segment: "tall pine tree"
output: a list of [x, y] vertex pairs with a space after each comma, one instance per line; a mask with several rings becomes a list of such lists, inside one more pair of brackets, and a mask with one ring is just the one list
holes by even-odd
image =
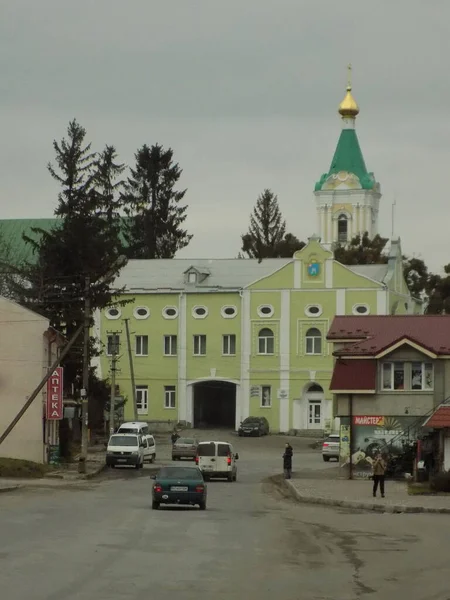
[[161, 145], [156, 144], [152, 146], [143, 145], [135, 154], [136, 164], [127, 181], [125, 191], [122, 195], [123, 208], [128, 217], [125, 235], [127, 241], [129, 258], [173, 258], [177, 252], [188, 245], [192, 237], [182, 226], [186, 218], [187, 205], [180, 205], [187, 190], [177, 191], [175, 187], [179, 181], [182, 172], [178, 164], [173, 162], [173, 153], [172, 149], [165, 150]]
[[296, 251], [301, 249], [305, 244], [297, 239], [292, 233], [286, 233], [286, 223], [282, 216], [277, 197], [270, 189], [265, 189], [263, 193], [258, 197], [256, 204], [250, 217], [250, 223], [248, 232], [241, 236], [242, 242], [242, 252], [250, 258], [257, 258], [260, 262], [265, 258], [291, 258]]
[[[110, 281], [123, 265], [120, 258], [124, 254], [120, 236], [120, 220], [118, 212], [117, 180], [124, 166], [116, 164], [116, 154], [113, 147], [107, 147], [98, 156], [90, 151], [90, 144], [85, 145], [86, 130], [74, 120], [69, 125], [66, 139], [54, 143], [57, 166], [49, 165], [49, 173], [62, 185], [55, 213], [63, 218], [49, 231], [35, 229], [38, 241], [25, 236], [27, 243], [31, 244], [37, 259], [21, 272], [29, 284], [20, 288], [22, 302], [50, 319], [50, 324], [70, 338], [83, 321], [86, 280], [90, 281], [89, 293], [92, 309], [103, 308], [114, 301]], [[81, 339], [65, 359], [65, 382], [69, 386], [80, 378], [82, 368]]]

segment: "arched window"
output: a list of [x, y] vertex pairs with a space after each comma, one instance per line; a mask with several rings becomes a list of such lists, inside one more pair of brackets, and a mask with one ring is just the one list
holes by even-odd
[[306, 354], [317, 355], [322, 353], [322, 335], [320, 331], [316, 328], [310, 328], [306, 334]]
[[323, 392], [323, 388], [318, 384], [317, 383], [313, 383], [308, 387], [307, 392], [317, 392], [321, 393]]
[[346, 216], [344, 215], [340, 215], [338, 219], [338, 243], [341, 244], [346, 244], [348, 240], [348, 221]]
[[266, 355], [274, 354], [274, 334], [272, 330], [268, 328], [264, 328], [259, 331], [258, 338], [258, 353]]

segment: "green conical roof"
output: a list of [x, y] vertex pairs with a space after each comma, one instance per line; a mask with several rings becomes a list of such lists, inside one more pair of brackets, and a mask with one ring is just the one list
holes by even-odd
[[336, 174], [340, 172], [346, 172], [351, 173], [357, 176], [363, 189], [373, 189], [376, 183], [373, 173], [368, 173], [359, 143], [355, 129], [347, 128], [341, 131], [340, 137], [330, 166], [329, 171], [322, 176], [315, 186], [316, 191], [321, 190], [324, 183], [332, 174]]

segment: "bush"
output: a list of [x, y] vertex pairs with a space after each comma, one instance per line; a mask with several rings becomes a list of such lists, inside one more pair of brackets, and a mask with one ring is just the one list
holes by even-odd
[[439, 473], [433, 476], [430, 481], [430, 489], [435, 492], [445, 492], [450, 493], [450, 472], [445, 472]]
[[42, 478], [52, 468], [47, 465], [32, 462], [25, 460], [0, 457], [0, 477], [11, 478]]

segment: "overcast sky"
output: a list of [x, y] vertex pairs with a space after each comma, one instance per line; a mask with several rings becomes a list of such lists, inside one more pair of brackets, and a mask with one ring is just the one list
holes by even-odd
[[247, 230], [249, 214], [259, 193], [266, 187], [276, 192], [289, 229], [304, 241], [316, 230], [313, 184], [329, 167], [342, 124], [336, 110], [345, 93], [347, 63], [353, 63], [353, 91], [361, 110], [356, 127], [368, 169], [374, 172], [382, 187], [380, 234], [391, 235], [391, 202], [397, 198], [395, 232], [401, 236], [404, 253], [421, 256], [435, 271], [450, 262], [448, 177], [450, 169], [450, 0], [379, 0], [371, 2], [349, 0], [139, 0], [0, 0], [0, 218], [52, 217], [58, 191], [45, 166], [53, 157], [52, 140], [64, 137], [69, 119], [76, 117], [85, 128], [96, 149], [114, 143], [124, 163], [132, 164], [134, 151], [144, 143], [171, 146], [183, 171], [181, 187], [187, 187], [188, 229], [195, 236], [181, 257], [234, 257], [240, 249], [240, 235]]

